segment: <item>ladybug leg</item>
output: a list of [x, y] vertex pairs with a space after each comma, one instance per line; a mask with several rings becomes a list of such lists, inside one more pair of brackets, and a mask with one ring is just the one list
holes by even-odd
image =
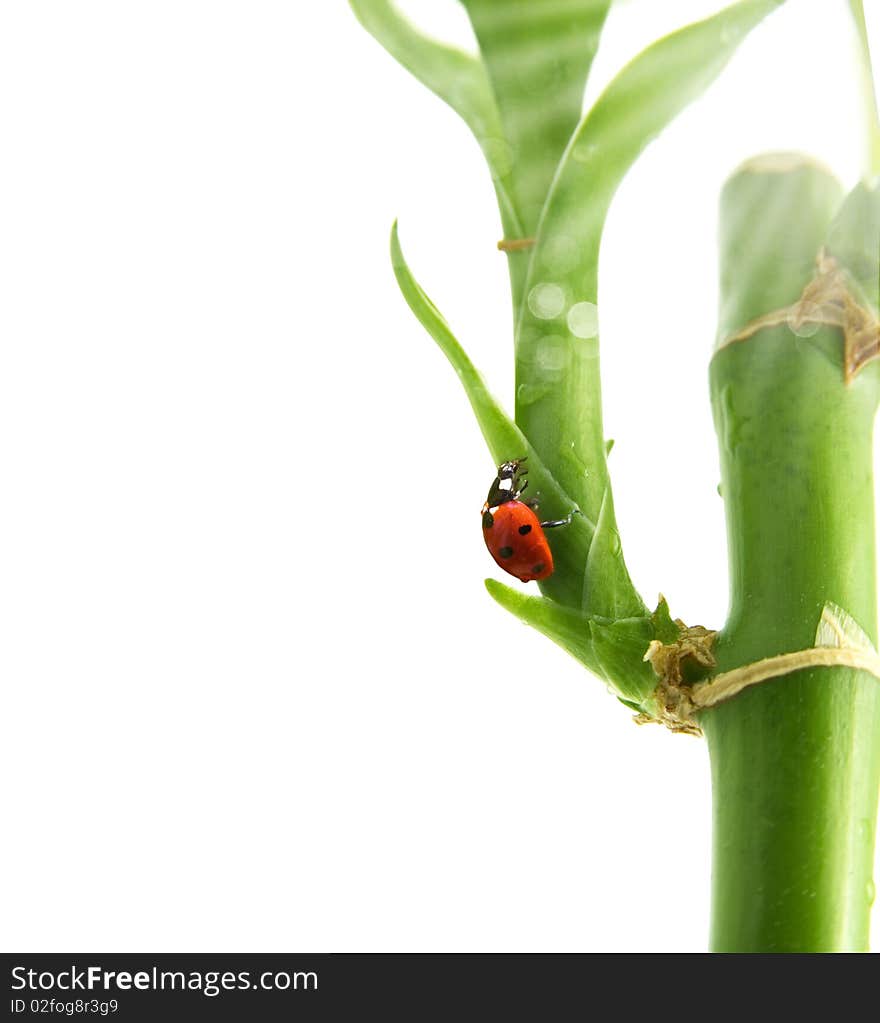
[[533, 497], [526, 499], [523, 503], [537, 513], [540, 502], [540, 492], [537, 492]]
[[582, 514], [578, 508], [573, 508], [566, 518], [557, 520], [542, 521], [540, 524], [543, 529], [554, 528], [567, 525], [571, 523], [574, 514]]

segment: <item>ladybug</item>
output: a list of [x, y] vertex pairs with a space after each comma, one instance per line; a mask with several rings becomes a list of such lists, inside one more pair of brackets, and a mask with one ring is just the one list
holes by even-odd
[[541, 522], [536, 513], [537, 501], [524, 502], [519, 499], [529, 483], [525, 478], [528, 470], [521, 467], [526, 460], [525, 457], [500, 464], [482, 510], [482, 526], [485, 543], [494, 560], [502, 569], [525, 582], [547, 578], [554, 570], [552, 554], [544, 530], [569, 524], [576, 508], [565, 519]]

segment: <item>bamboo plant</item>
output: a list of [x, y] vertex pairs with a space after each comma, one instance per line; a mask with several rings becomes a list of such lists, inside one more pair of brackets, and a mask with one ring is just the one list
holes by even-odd
[[861, 43], [869, 162], [864, 180], [847, 194], [830, 173], [804, 155], [759, 156], [734, 173], [721, 195], [720, 320], [710, 376], [729, 540], [730, 614], [720, 630], [674, 619], [662, 597], [653, 609], [638, 594], [628, 574], [615, 517], [602, 417], [598, 352], [597, 267], [603, 225], [617, 186], [648, 143], [718, 77], [742, 40], [785, 0], [743, 0], [655, 42], [624, 67], [585, 114], [582, 97], [611, 0], [462, 0], [477, 39], [478, 55], [468, 55], [425, 36], [388, 0], [349, 0], [360, 22], [401, 64], [459, 113], [483, 149], [498, 199], [513, 302], [516, 391], [512, 417], [499, 404], [408, 266], [394, 225], [390, 253], [397, 282], [413, 313], [441, 348], [462, 382], [495, 463], [528, 456], [531, 486], [542, 495], [542, 511], [558, 519], [577, 509], [570, 526], [551, 537], [556, 571], [540, 583], [540, 596], [487, 579], [487, 590], [503, 607], [559, 644], [608, 685], [637, 718], [707, 739], [712, 770], [714, 845], [711, 948], [719, 952], [866, 950], [873, 889], [872, 870], [880, 765], [880, 660], [877, 655], [872, 429], [880, 394], [878, 311], [880, 286], [880, 136], [861, 1], [849, 0]]

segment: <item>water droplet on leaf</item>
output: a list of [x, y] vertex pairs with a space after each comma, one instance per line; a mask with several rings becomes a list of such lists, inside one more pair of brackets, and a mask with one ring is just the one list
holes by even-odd
[[539, 340], [535, 350], [534, 360], [536, 368], [547, 376], [558, 378], [569, 362], [570, 354], [564, 338], [559, 335], [546, 335]]
[[571, 152], [571, 157], [576, 161], [582, 163], [589, 163], [595, 160], [598, 155], [598, 146], [592, 143], [584, 142], [577, 142], [574, 146]]
[[813, 336], [819, 331], [821, 324], [817, 321], [820, 311], [819, 306], [810, 304], [799, 306], [797, 312], [793, 312], [788, 316], [787, 321], [789, 328], [796, 336], [805, 338]]
[[528, 296], [528, 306], [535, 317], [542, 319], [554, 319], [561, 313], [565, 305], [565, 293], [559, 285], [550, 283], [541, 283], [532, 288]]
[[533, 404], [548, 394], [551, 389], [545, 384], [536, 384], [522, 383], [517, 389], [517, 400], [520, 405], [525, 406]]
[[596, 304], [589, 302], [579, 302], [572, 306], [568, 312], [567, 319], [569, 330], [578, 338], [587, 339], [596, 337], [598, 333], [598, 310]]

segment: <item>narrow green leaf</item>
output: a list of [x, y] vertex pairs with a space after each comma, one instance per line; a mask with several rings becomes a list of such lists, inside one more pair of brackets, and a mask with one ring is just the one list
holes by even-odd
[[642, 712], [643, 708], [642, 705], [618, 696], [618, 701], [632, 711], [638, 713]]
[[[490, 393], [483, 379], [452, 332], [446, 321], [415, 279], [404, 258], [395, 221], [391, 235], [391, 259], [398, 285], [412, 312], [434, 339], [457, 373], [496, 465], [515, 458], [528, 457], [530, 493], [541, 498], [541, 513], [552, 518], [565, 517], [574, 504], [546, 468], [523, 434]], [[552, 531], [551, 543], [556, 567], [552, 576], [542, 582], [542, 590], [566, 605], [580, 606], [582, 573], [593, 531], [593, 524], [583, 514], [576, 514], [569, 525]]]
[[[606, 214], [618, 185], [642, 150], [689, 103], [698, 97], [719, 74], [747, 32], [779, 4], [780, 0], [744, 0], [710, 18], [669, 35], [646, 49], [618, 74], [580, 124], [563, 157], [541, 219], [520, 314], [517, 341], [517, 421], [563, 487], [595, 519], [608, 484], [602, 427], [596, 314], [599, 245]], [[553, 343], [552, 358], [542, 357], [546, 346]]]
[[865, 168], [865, 177], [871, 178], [880, 174], [880, 113], [878, 109], [876, 92], [869, 41], [862, 0], [848, 0], [857, 34], [860, 54], [859, 67], [861, 82], [862, 102], [864, 113], [865, 147], [866, 151]]
[[654, 638], [667, 645], [674, 643], [680, 638], [680, 630], [671, 616], [666, 599], [661, 594], [657, 607], [651, 616], [651, 620], [654, 631]]
[[880, 306], [880, 187], [860, 183], [848, 194], [835, 217], [829, 229], [826, 246], [830, 254], [846, 269], [861, 291], [864, 298], [877, 310]]
[[365, 29], [407, 70], [459, 114], [475, 136], [483, 151], [495, 185], [505, 231], [510, 237], [523, 237], [524, 230], [511, 193], [511, 149], [505, 138], [501, 120], [486, 70], [480, 59], [424, 35], [404, 17], [390, 0], [349, 0], [352, 10]]
[[581, 614], [570, 608], [566, 608], [547, 598], [529, 595], [491, 579], [485, 579], [485, 585], [490, 595], [504, 608], [552, 640], [592, 671], [601, 675], [601, 670], [591, 648], [588, 626]]
[[585, 83], [596, 52], [611, 0], [555, 0], [549, 3], [518, 0], [463, 0], [488, 72], [513, 162], [512, 186], [526, 234], [533, 235], [561, 155], [581, 117]]
[[[598, 253], [604, 221], [614, 193], [633, 162], [652, 139], [717, 77], [746, 33], [779, 4], [780, 0], [742, 0], [711, 18], [673, 33], [649, 47], [618, 74], [583, 120], [565, 152], [542, 215], [519, 316], [516, 346], [516, 421], [561, 486], [591, 519], [597, 519], [609, 485], [603, 429], [598, 351]], [[614, 582], [585, 580], [585, 592], [594, 587], [605, 612], [615, 605], [632, 613], [641, 602], [634, 590], [623, 599], [625, 571], [622, 560]], [[596, 553], [595, 562], [606, 562], [607, 554]]]
[[650, 700], [658, 681], [651, 665], [644, 661], [644, 655], [654, 636], [654, 629], [650, 618], [642, 616], [610, 622], [603, 622], [596, 619], [588, 619], [589, 634], [591, 639], [593, 655], [597, 660], [604, 676], [620, 698], [630, 706], [636, 705], [636, 709], [642, 709]]
[[584, 581], [583, 608], [586, 614], [612, 620], [644, 616], [647, 610], [631, 581], [623, 557], [620, 539], [615, 520], [610, 486], [606, 491], [588, 556]]
[[488, 592], [501, 606], [555, 642], [605, 682], [630, 709], [640, 711], [650, 705], [657, 685], [657, 679], [651, 666], [643, 658], [655, 634], [651, 619], [643, 616], [613, 622], [584, 617], [574, 609], [564, 608], [545, 598], [528, 595], [488, 578], [485, 583]]
[[483, 379], [454, 335], [445, 319], [414, 277], [406, 261], [400, 243], [396, 221], [391, 231], [391, 260], [396, 279], [404, 298], [417, 319], [433, 338], [455, 370], [468, 397], [480, 428], [496, 463], [528, 455], [530, 459], [530, 479], [532, 486], [553, 499], [567, 512], [573, 504], [533, 454], [526, 438], [489, 391]]
[[870, 638], [854, 618], [835, 603], [827, 601], [824, 606], [816, 632], [814, 647], [850, 648], [876, 654], [877, 652]]

